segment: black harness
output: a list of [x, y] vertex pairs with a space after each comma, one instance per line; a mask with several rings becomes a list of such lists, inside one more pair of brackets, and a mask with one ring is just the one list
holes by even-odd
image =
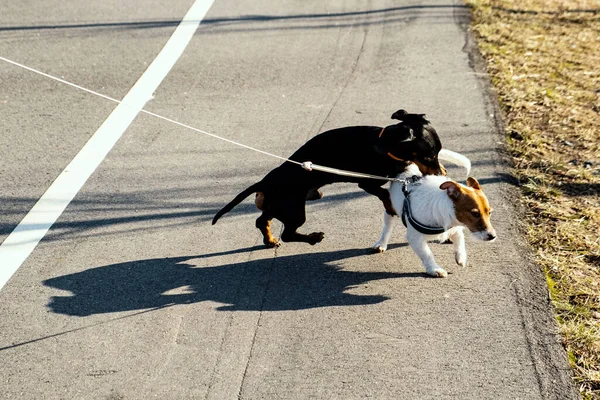
[[402, 190], [405, 197], [403, 208], [401, 216], [404, 226], [407, 227], [407, 220], [414, 229], [423, 234], [430, 235], [437, 235], [445, 232], [447, 230], [442, 227], [432, 227], [422, 224], [415, 219], [412, 215], [410, 204], [409, 196], [409, 192], [407, 188], [409, 183], [416, 183], [422, 178], [416, 175], [406, 179], [402, 183]]

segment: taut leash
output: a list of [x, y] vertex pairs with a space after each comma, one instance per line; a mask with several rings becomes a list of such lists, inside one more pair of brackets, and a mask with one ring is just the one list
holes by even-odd
[[[370, 179], [390, 181], [391, 182], [398, 181], [398, 179], [367, 174], [328, 167], [315, 164], [309, 161], [300, 162], [283, 157], [252, 147], [211, 133], [146, 110], [142, 108], [139, 111], [143, 113], [168, 122], [185, 128], [238, 146], [275, 158], [298, 165], [308, 171], [315, 170], [328, 173], [345, 176]], [[0, 60], [21, 68], [88, 93], [119, 104], [123, 102], [116, 99], [62, 79], [0, 56]], [[379, 136], [383, 135], [384, 127]], [[126, 102], [122, 104], [128, 106]], [[388, 153], [391, 157], [396, 158]]]
[[352, 177], [372, 179], [380, 180], [384, 180], [392, 182], [400, 182], [401, 180], [397, 178], [384, 177], [380, 176], [362, 173], [344, 170], [314, 164], [309, 161], [307, 161], [300, 164], [305, 170], [310, 171], [315, 170], [334, 174], [339, 175]]

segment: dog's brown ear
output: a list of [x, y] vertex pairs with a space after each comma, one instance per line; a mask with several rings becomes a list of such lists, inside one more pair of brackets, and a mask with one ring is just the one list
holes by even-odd
[[476, 190], [481, 190], [479, 183], [476, 179], [472, 177], [468, 177], [467, 181], [467, 185], [472, 188]]
[[447, 181], [447, 182], [442, 183], [439, 188], [446, 191], [448, 195], [452, 200], [456, 200], [460, 197], [461, 193], [461, 189], [459, 185], [455, 182], [451, 181]]

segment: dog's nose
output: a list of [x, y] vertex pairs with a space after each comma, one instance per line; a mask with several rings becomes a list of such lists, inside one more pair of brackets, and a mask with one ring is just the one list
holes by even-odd
[[495, 232], [493, 233], [488, 233], [486, 239], [487, 241], [491, 241], [496, 239], [496, 235]]

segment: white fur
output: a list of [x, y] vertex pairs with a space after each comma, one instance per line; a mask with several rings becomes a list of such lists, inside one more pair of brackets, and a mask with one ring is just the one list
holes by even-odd
[[[411, 210], [414, 218], [422, 224], [434, 227], [444, 227], [447, 231], [439, 235], [425, 235], [419, 232], [408, 223], [406, 236], [409, 244], [422, 261], [428, 274], [440, 277], [446, 277], [448, 272], [437, 264], [427, 242], [433, 240], [445, 241], [449, 238], [453, 244], [456, 263], [461, 266], [466, 266], [467, 258], [464, 236], [465, 226], [456, 218], [454, 205], [446, 191], [439, 188], [442, 183], [451, 180], [444, 176], [435, 176], [429, 175], [424, 177], [416, 184], [409, 184]], [[393, 229], [394, 217], [384, 212], [384, 227], [380, 239], [372, 248], [378, 252], [382, 252], [386, 250]], [[389, 190], [392, 203], [395, 210], [400, 214], [403, 207], [404, 197], [402, 190], [402, 183], [393, 182]], [[398, 178], [403, 179], [416, 175], [421, 176], [417, 167], [412, 163]], [[475, 236], [481, 240], [484, 236], [484, 232], [473, 232]]]

